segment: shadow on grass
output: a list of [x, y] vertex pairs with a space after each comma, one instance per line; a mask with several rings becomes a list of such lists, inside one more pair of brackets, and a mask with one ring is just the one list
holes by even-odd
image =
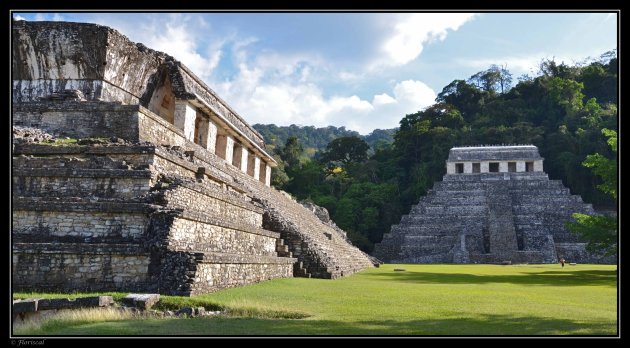
[[617, 287], [617, 270], [564, 270], [562, 271], [549, 271], [517, 274], [501, 275], [485, 275], [458, 273], [439, 273], [407, 271], [403, 272], [375, 273], [366, 273], [362, 276], [378, 278], [389, 281], [443, 284], [465, 284], [488, 283], [507, 283], [533, 285], [568, 286], [593, 286], [593, 285]]
[[46, 335], [144, 335], [201, 336], [211, 335], [230, 336], [239, 335], [261, 336], [274, 335], [288, 336], [299, 335], [434, 335], [457, 336], [488, 335], [511, 336], [534, 335], [617, 335], [616, 323], [599, 321], [582, 322], [578, 320], [560, 319], [528, 316], [520, 317], [501, 315], [487, 315], [472, 318], [423, 319], [404, 321], [391, 320], [346, 322], [327, 320], [285, 320], [229, 318], [165, 319], [138, 320], [88, 324], [58, 328], [53, 332], [42, 333]]

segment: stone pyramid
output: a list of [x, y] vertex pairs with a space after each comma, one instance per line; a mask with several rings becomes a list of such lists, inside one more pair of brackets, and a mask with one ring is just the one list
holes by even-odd
[[592, 206], [583, 202], [580, 196], [574, 195], [558, 180], [549, 180], [548, 175], [543, 172], [543, 159], [534, 145], [520, 146], [500, 146], [456, 147], [451, 149], [447, 163], [447, 174], [411, 210], [376, 246], [374, 256], [386, 262], [395, 263], [500, 263], [506, 261], [517, 263], [555, 263], [562, 256], [569, 262], [587, 263], [615, 262], [586, 253], [584, 244], [563, 226], [575, 212], [594, 214]]

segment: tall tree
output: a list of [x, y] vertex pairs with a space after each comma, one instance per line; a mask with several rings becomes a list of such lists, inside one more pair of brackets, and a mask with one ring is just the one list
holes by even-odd
[[334, 163], [339, 163], [346, 168], [351, 163], [358, 163], [367, 160], [367, 153], [369, 146], [365, 141], [358, 137], [354, 136], [344, 137], [335, 139], [328, 144], [325, 152], [323, 153], [321, 158], [323, 162]]
[[299, 141], [297, 137], [293, 136], [287, 139], [285, 146], [281, 149], [279, 153], [281, 157], [285, 162], [289, 168], [295, 168], [299, 165], [300, 161], [300, 157], [303, 151], [303, 148]]
[[[608, 216], [588, 215], [574, 212], [573, 216], [577, 221], [567, 223], [567, 227], [583, 239], [588, 241], [587, 250], [594, 252], [601, 252], [607, 255], [614, 255], [618, 252], [617, 223], [617, 219]], [[616, 159], [609, 159], [598, 153], [587, 156], [582, 165], [589, 168], [602, 179], [603, 183], [597, 186], [598, 188], [616, 199], [618, 186], [617, 181], [618, 172]], [[617, 132], [607, 129], [602, 129], [602, 133], [608, 138], [608, 143], [614, 153], [617, 154]]]

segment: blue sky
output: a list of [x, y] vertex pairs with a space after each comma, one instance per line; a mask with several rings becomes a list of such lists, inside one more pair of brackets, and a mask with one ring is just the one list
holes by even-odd
[[465, 79], [477, 72], [489, 68], [491, 64], [506, 65], [515, 78], [523, 74], [535, 75], [541, 59], [553, 59], [572, 64], [617, 48], [617, 13], [611, 13], [267, 13], [29, 13], [13, 12], [13, 18], [32, 20], [55, 20], [97, 23], [113, 27], [135, 41], [172, 55], [188, 66], [250, 123], [274, 123], [280, 125], [344, 126], [365, 134], [376, 128], [395, 128], [404, 115], [418, 111], [432, 104], [443, 87], [455, 79]]

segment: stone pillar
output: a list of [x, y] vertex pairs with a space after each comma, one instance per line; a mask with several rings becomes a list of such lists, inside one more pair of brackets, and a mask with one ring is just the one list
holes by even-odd
[[472, 173], [472, 162], [464, 162], [464, 173]]
[[208, 120], [208, 131], [206, 145], [206, 149], [212, 153], [215, 153], [216, 149], [217, 135], [217, 126], [212, 120]]
[[500, 161], [502, 162], [499, 162], [499, 172], [508, 172], [508, 163], [504, 161]]
[[261, 161], [259, 157], [255, 155], [254, 160], [254, 171], [253, 176], [255, 180], [259, 180], [260, 176], [260, 167]]
[[234, 153], [233, 160], [232, 164], [238, 168], [243, 172], [247, 173], [248, 157], [248, 149], [244, 146], [242, 144], [236, 143], [234, 149]]
[[262, 159], [260, 162], [259, 177], [259, 181], [263, 183], [265, 183], [266, 177], [267, 164]]
[[480, 172], [483, 173], [488, 173], [489, 171], [489, 162], [487, 161], [482, 161], [480, 165]]
[[265, 184], [266, 186], [270, 186], [271, 180], [271, 174], [272, 168], [268, 165], [266, 165], [265, 176]]
[[455, 169], [455, 163], [453, 162], [447, 162], [446, 166], [447, 168], [447, 174], [455, 174], [456, 170]]
[[196, 115], [197, 113], [195, 109], [189, 105], [187, 101], [183, 100], [177, 100], [175, 105], [174, 122], [174, 126], [183, 131], [186, 139], [194, 142], [195, 125]]
[[537, 172], [542, 172], [543, 170], [543, 161], [541, 160], [538, 160], [534, 161], [534, 171]]
[[216, 155], [227, 161], [228, 163], [232, 164], [233, 154], [234, 140], [231, 136], [224, 134], [220, 134], [217, 136], [216, 147]]
[[525, 162], [526, 161], [517, 161], [516, 164], [516, 172], [524, 172], [526, 171]]
[[234, 143], [235, 143], [233, 138], [229, 136], [227, 136], [226, 146], [225, 157], [226, 155], [225, 161], [231, 164], [233, 161], [233, 157]]

